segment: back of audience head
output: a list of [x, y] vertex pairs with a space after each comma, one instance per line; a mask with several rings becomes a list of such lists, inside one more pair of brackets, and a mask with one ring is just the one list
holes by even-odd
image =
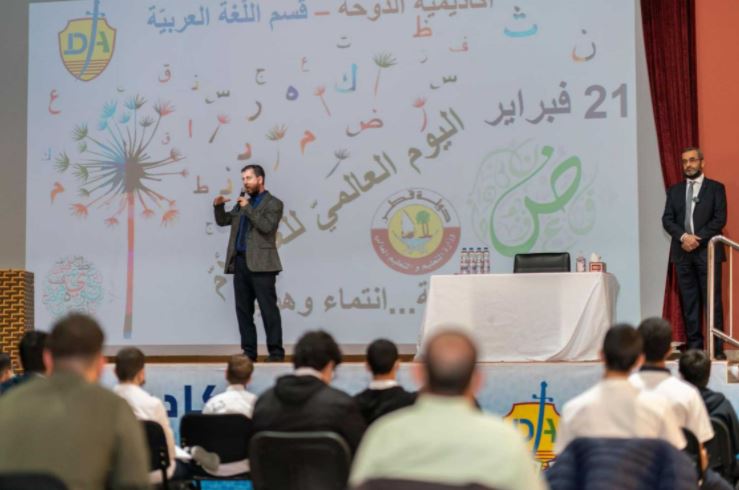
[[399, 359], [397, 346], [392, 341], [385, 339], [379, 339], [372, 342], [368, 347], [366, 352], [367, 358], [367, 364], [374, 378], [383, 378], [394, 379], [399, 365]]
[[296, 369], [305, 368], [310, 368], [320, 372], [324, 382], [328, 383], [332, 380], [334, 370], [342, 361], [342, 354], [339, 347], [331, 335], [322, 330], [316, 330], [307, 332], [301, 336], [295, 346], [293, 356], [293, 364]]
[[680, 356], [679, 363], [679, 370], [684, 380], [695, 386], [699, 389], [704, 389], [707, 385], [710, 377], [711, 365], [711, 361], [704, 351], [696, 349], [689, 349]]
[[44, 356], [44, 363], [50, 367], [51, 372], [56, 373], [61, 371], [78, 373], [91, 382], [97, 382], [101, 376], [105, 361], [102, 353], [104, 334], [97, 321], [86, 315], [78, 313], [73, 313], [58, 320], [54, 325], [48, 338]]
[[46, 332], [38, 331], [33, 330], [25, 333], [21, 339], [18, 348], [20, 361], [25, 373], [39, 373], [43, 374], [48, 371], [44, 363], [43, 353], [46, 346], [48, 335]]
[[10, 356], [6, 353], [0, 351], [0, 383], [6, 381], [12, 377], [13, 373], [12, 368], [12, 364]]
[[472, 339], [465, 333], [455, 330], [444, 330], [431, 337], [424, 349], [423, 362], [420, 367], [419, 380], [424, 388], [424, 392], [435, 395], [455, 397], [462, 396], [472, 400], [475, 393], [480, 387], [481, 380], [479, 372], [476, 368], [477, 356], [477, 348]]
[[628, 375], [632, 368], [643, 360], [643, 344], [641, 335], [634, 327], [628, 324], [617, 324], [608, 329], [603, 342], [602, 354], [602, 359], [605, 364], [606, 370], [613, 373], [618, 373]]
[[118, 352], [115, 359], [115, 373], [120, 383], [131, 383], [142, 387], [145, 382], [145, 355], [141, 350], [135, 347], [125, 347]]
[[231, 385], [240, 385], [245, 386], [251, 379], [254, 368], [252, 361], [245, 354], [232, 355], [227, 364], [226, 376], [227, 382]]
[[645, 320], [640, 324], [638, 329], [643, 339], [645, 360], [646, 363], [659, 363], [664, 362], [671, 350], [672, 334], [672, 328], [668, 321], [658, 317], [652, 317]]

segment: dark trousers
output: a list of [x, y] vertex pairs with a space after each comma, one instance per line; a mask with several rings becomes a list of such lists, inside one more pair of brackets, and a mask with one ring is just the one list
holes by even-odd
[[[703, 334], [701, 328], [701, 313], [707, 305], [707, 286], [708, 282], [707, 273], [707, 251], [703, 249], [695, 253], [686, 254], [675, 264], [680, 294], [683, 318], [686, 332], [688, 348], [704, 349], [704, 344]], [[716, 259], [715, 276], [715, 292], [714, 315], [716, 328], [723, 330], [723, 314], [721, 292], [721, 262]], [[720, 339], [716, 339], [715, 348], [717, 353], [722, 352], [723, 343]]]
[[245, 256], [240, 254], [235, 257], [234, 287], [236, 311], [241, 340], [241, 346], [244, 354], [255, 361], [257, 357], [257, 333], [254, 321], [255, 301], [258, 303], [264, 325], [267, 341], [267, 346], [270, 357], [282, 359], [284, 355], [284, 350], [282, 344], [282, 334], [281, 317], [277, 302], [277, 298], [275, 286], [277, 272], [253, 272], [248, 269]]

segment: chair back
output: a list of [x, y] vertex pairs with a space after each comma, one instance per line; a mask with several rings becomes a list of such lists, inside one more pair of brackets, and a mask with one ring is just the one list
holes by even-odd
[[0, 490], [67, 490], [67, 486], [58, 478], [52, 475], [47, 474], [27, 473], [6, 473], [0, 475]]
[[709, 456], [709, 462], [708, 467], [718, 473], [729, 481], [733, 481], [733, 476], [735, 460], [731, 446], [730, 433], [726, 424], [720, 419], [715, 417], [711, 417], [711, 422], [714, 432], [714, 438], [707, 442], [705, 446]]
[[180, 429], [181, 446], [186, 447], [200, 446], [207, 451], [218, 454], [221, 464], [230, 463], [249, 459], [249, 444], [252, 433], [252, 420], [240, 414], [212, 414], [188, 413], [181, 418]]
[[514, 273], [532, 273], [555, 272], [570, 272], [570, 255], [566, 252], [559, 252], [555, 253], [536, 253], [516, 254], [514, 258]]
[[698, 476], [698, 480], [702, 480], [703, 476], [703, 471], [701, 463], [700, 446], [699, 442], [695, 434], [686, 428], [682, 428], [683, 433], [686, 440], [686, 446], [683, 450], [690, 458], [694, 466]]
[[149, 467], [150, 471], [161, 471], [162, 477], [162, 486], [167, 489], [167, 470], [170, 464], [170, 458], [168, 446], [165, 434], [161, 425], [157, 422], [149, 420], [143, 420], [142, 422], [144, 429], [149, 450]]
[[299, 490], [310, 489], [333, 490], [345, 490], [348, 480], [351, 462], [351, 452], [343, 438], [336, 433], [323, 431], [307, 432], [283, 432], [265, 431], [255, 434], [251, 441], [250, 452], [251, 476], [255, 490]]

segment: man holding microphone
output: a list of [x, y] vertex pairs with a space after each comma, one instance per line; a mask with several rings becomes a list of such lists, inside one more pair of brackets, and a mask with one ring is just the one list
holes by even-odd
[[282, 269], [276, 245], [276, 234], [283, 212], [283, 202], [265, 190], [265, 171], [260, 165], [246, 165], [241, 171], [243, 189], [234, 207], [227, 212], [224, 204], [231, 200], [219, 195], [214, 200], [215, 221], [220, 226], [231, 226], [231, 230], [226, 258], [225, 274], [234, 274], [233, 280], [237, 318], [241, 339], [241, 349], [253, 361], [257, 361], [257, 335], [254, 321], [255, 301], [259, 304], [267, 339], [268, 361], [279, 362], [284, 360], [281, 319], [275, 288], [276, 276]]

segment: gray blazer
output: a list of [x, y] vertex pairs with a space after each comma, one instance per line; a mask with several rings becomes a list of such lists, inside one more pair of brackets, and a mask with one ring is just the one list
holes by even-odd
[[283, 202], [267, 192], [255, 208], [250, 205], [241, 208], [238, 204], [226, 213], [224, 204], [214, 206], [215, 221], [220, 226], [231, 226], [230, 234], [225, 265], [225, 274], [233, 274], [235, 270], [236, 244], [241, 215], [245, 216], [252, 222], [246, 237], [246, 259], [249, 270], [255, 272], [278, 272], [283, 270], [276, 246], [276, 233], [283, 214]]

